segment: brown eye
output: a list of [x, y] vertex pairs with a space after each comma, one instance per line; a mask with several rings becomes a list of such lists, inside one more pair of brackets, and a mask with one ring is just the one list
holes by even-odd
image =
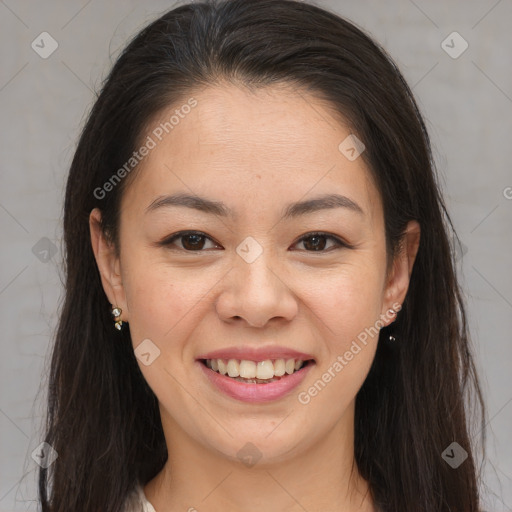
[[339, 247], [346, 247], [346, 245], [340, 240], [337, 237], [323, 233], [310, 233], [300, 239], [298, 243], [303, 243], [306, 251], [311, 252], [329, 252], [329, 250], [326, 251], [325, 248], [327, 244], [326, 240], [330, 239], [335, 242], [334, 248]]
[[170, 246], [175, 245], [176, 247], [175, 241], [181, 239], [181, 247], [177, 245], [177, 249], [184, 250], [190, 252], [201, 252], [204, 248], [206, 241], [208, 240], [212, 241], [212, 239], [203, 233], [199, 232], [179, 232], [166, 239], [162, 241], [159, 245], [166, 246]]
[[193, 234], [191, 235], [185, 235], [181, 237], [183, 241], [182, 240], [182, 245], [185, 249], [189, 250], [203, 249], [205, 241], [205, 237], [201, 235]]

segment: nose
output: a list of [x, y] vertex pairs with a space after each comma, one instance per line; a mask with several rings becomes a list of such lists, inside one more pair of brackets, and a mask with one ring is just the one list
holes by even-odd
[[282, 267], [271, 261], [264, 252], [256, 260], [249, 263], [242, 258], [237, 259], [235, 266], [223, 281], [223, 288], [216, 302], [217, 313], [223, 321], [230, 322], [243, 320], [252, 327], [263, 327], [271, 320], [291, 321], [298, 313], [298, 302], [294, 293], [287, 282]]

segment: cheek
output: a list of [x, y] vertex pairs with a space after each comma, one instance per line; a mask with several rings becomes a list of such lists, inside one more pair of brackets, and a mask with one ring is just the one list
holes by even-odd
[[132, 252], [123, 263], [123, 281], [129, 313], [130, 330], [134, 347], [144, 339], [149, 338], [166, 351], [187, 350], [185, 342], [209, 307], [208, 295], [218, 278], [214, 279], [214, 273], [201, 272], [196, 268], [182, 268], [172, 267], [160, 257], [156, 257], [149, 252], [145, 253]]
[[323, 279], [312, 282], [309, 288], [309, 305], [320, 320], [325, 328], [324, 334], [332, 341], [331, 345], [340, 350], [355, 337], [366, 328], [373, 326], [380, 317], [383, 295], [383, 270], [378, 262], [365, 264], [348, 264], [334, 271]]
[[312, 293], [309, 304], [312, 309], [324, 343], [318, 345], [321, 350], [315, 379], [310, 386], [299, 390], [297, 398], [299, 403], [308, 408], [308, 420], [318, 415], [328, 424], [335, 422], [342, 416], [356, 396], [367, 376], [375, 356], [379, 333], [377, 321], [380, 317], [382, 293], [382, 277], [376, 265], [367, 269], [351, 267], [337, 273], [337, 277], [317, 284]]

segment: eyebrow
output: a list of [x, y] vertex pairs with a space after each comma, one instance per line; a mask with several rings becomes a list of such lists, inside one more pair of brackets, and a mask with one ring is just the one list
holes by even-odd
[[[234, 217], [234, 211], [222, 203], [195, 195], [179, 193], [175, 194], [157, 197], [146, 209], [144, 213], [148, 213], [164, 207], [185, 207], [209, 214], [224, 217]], [[359, 214], [364, 215], [363, 209], [355, 202], [351, 199], [345, 196], [337, 194], [327, 194], [308, 200], [289, 204], [284, 210], [282, 220], [290, 219], [320, 211], [337, 208], [346, 208]]]

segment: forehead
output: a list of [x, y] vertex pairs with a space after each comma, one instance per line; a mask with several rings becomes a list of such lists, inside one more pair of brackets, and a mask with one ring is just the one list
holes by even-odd
[[[279, 200], [284, 194], [292, 200], [297, 200], [310, 192], [314, 194], [334, 192], [333, 187], [340, 193], [357, 196], [368, 205], [380, 202], [370, 174], [362, 158], [350, 161], [340, 150], [340, 146], [351, 134], [350, 127], [330, 105], [304, 91], [285, 84], [251, 90], [231, 84], [223, 84], [193, 91], [179, 102], [164, 110], [149, 124], [147, 135], [155, 140], [155, 147], [141, 163], [141, 171], [127, 193], [127, 201], [137, 201], [136, 196], [144, 195], [145, 207], [159, 195], [178, 191], [218, 197], [249, 194], [252, 198]], [[154, 135], [163, 132], [160, 140]], [[183, 107], [193, 103], [193, 108]], [[172, 129], [169, 122], [173, 118]]]
[[182, 130], [172, 131], [177, 144], [187, 141], [187, 146], [192, 152], [202, 146], [209, 146], [218, 151], [224, 150], [241, 154], [250, 154], [258, 160], [267, 160], [269, 151], [282, 162], [287, 158], [293, 163], [297, 158], [297, 151], [306, 152], [313, 158], [327, 150], [331, 153], [338, 148], [340, 133], [351, 133], [348, 125], [342, 121], [340, 115], [336, 120], [334, 111], [328, 104], [291, 85], [283, 84], [250, 90], [246, 87], [224, 84], [199, 90], [193, 96], [197, 101], [197, 105], [186, 119], [196, 133], [195, 140], [189, 140], [189, 135]]

